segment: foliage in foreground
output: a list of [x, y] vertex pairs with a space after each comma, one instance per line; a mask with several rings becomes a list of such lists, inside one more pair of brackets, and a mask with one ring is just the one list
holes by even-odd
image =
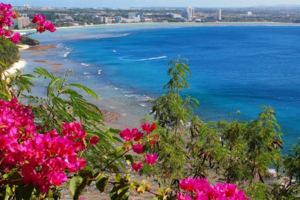
[[[191, 97], [181, 95], [183, 89], [188, 87], [187, 80], [189, 72], [188, 67], [181, 58], [170, 63], [170, 68], [169, 72], [170, 80], [166, 86], [167, 92], [163, 96], [156, 99], [153, 103], [153, 111], [154, 117], [158, 122], [164, 128], [160, 130], [160, 139], [158, 151], [161, 160], [158, 164], [155, 170], [156, 178], [160, 185], [176, 189], [180, 179], [187, 176], [207, 178], [213, 182], [223, 181], [236, 184], [247, 191], [249, 196], [254, 199], [295, 199], [299, 198], [299, 159], [299, 143], [293, 150], [289, 156], [283, 156], [281, 151], [282, 143], [281, 137], [282, 133], [280, 127], [277, 122], [275, 111], [269, 107], [265, 107], [256, 120], [246, 121], [230, 121], [204, 122], [197, 116], [193, 113], [195, 106], [199, 103]], [[276, 174], [269, 173], [269, 168], [276, 168]]]
[[[0, 164], [0, 199], [29, 199], [36, 198], [59, 199], [62, 184], [68, 182], [70, 191], [74, 199], [78, 199], [85, 187], [94, 184], [100, 192], [107, 192], [107, 185], [111, 184], [113, 188], [109, 192], [111, 199], [129, 199], [130, 189], [139, 193], [150, 192], [160, 199], [170, 198], [173, 194], [168, 188], [162, 188], [156, 193], [151, 190], [150, 185], [146, 181], [138, 182], [130, 178], [131, 172], [152, 176], [156, 164], [160, 162], [158, 152], [159, 137], [155, 123], [150, 124], [144, 123], [141, 130], [136, 128], [132, 129], [127, 128], [120, 132], [108, 129], [103, 126], [101, 111], [95, 106], [89, 103], [81, 93], [84, 92], [95, 98], [99, 97], [87, 87], [77, 84], [67, 82], [66, 77], [57, 77], [41, 68], [37, 68], [32, 75], [22, 75], [18, 73], [9, 77], [9, 81], [5, 81], [7, 90], [2, 91], [5, 100], [1, 100], [1, 107], [0, 121], [1, 127], [0, 153], [3, 159]], [[48, 84], [45, 97], [37, 97], [30, 95], [33, 78], [44, 78]], [[16, 97], [25, 102], [31, 106], [25, 106], [19, 103]], [[226, 195], [219, 190], [218, 195]], [[165, 130], [159, 126], [158, 130]]]
[[[299, 198], [299, 144], [288, 155], [282, 158], [281, 147], [281, 131], [276, 119], [275, 112], [270, 108], [265, 108], [255, 120], [241, 122], [237, 121], [204, 122], [193, 113], [199, 102], [191, 97], [182, 95], [182, 91], [188, 87], [188, 79], [190, 72], [185, 60], [178, 59], [170, 62], [169, 73], [170, 79], [164, 88], [168, 91], [153, 102], [153, 116], [157, 123], [143, 123], [140, 129], [136, 128], [119, 131], [105, 127], [100, 109], [85, 98], [85, 94], [93, 98], [98, 98], [97, 94], [85, 86], [67, 82], [67, 76], [57, 77], [42, 68], [37, 68], [33, 74], [23, 75], [19, 73], [8, 76], [1, 71], [0, 129], [0, 199], [60, 199], [62, 183], [67, 183], [73, 199], [79, 199], [85, 187], [94, 185], [100, 193], [109, 193], [110, 199], [127, 200], [133, 191], [137, 193], [149, 192], [157, 199], [186, 199], [210, 199], [214, 200], [233, 199], [284, 199], [291, 200]], [[37, 32], [55, 31], [55, 26], [42, 15], [36, 15], [32, 22], [37, 24]], [[35, 78], [42, 78], [47, 83], [46, 94], [42, 97], [32, 96], [31, 91]], [[146, 180], [140, 182], [133, 179], [132, 174], [139, 174], [157, 183], [158, 189], [153, 188]], [[10, 19], [14, 13], [10, 11], [11, 6], [0, 3], [0, 13]], [[1, 39], [16, 41], [20, 38], [12, 32]], [[278, 170], [273, 178], [269, 172], [269, 167], [274, 167]], [[247, 192], [248, 197], [241, 189]]]
[[[78, 199], [85, 187], [94, 184], [100, 192], [107, 192], [108, 188], [112, 188], [109, 192], [111, 199], [128, 199], [131, 191], [135, 191], [139, 193], [150, 192], [158, 199], [188, 199], [203, 195], [199, 189], [194, 189], [194, 195], [183, 193], [186, 189], [182, 184], [186, 177], [200, 177], [202, 181], [209, 180], [213, 182], [226, 182], [231, 184], [224, 184], [220, 183], [215, 186], [207, 186], [205, 191], [216, 188], [215, 195], [226, 195], [216, 191], [232, 191], [227, 194], [242, 195], [235, 185], [245, 190], [252, 199], [296, 199], [299, 191], [299, 154], [298, 147], [286, 158], [281, 158], [281, 132], [276, 120], [275, 113], [271, 108], [267, 108], [260, 114], [256, 120], [241, 122], [236, 121], [230, 122], [221, 121], [205, 123], [192, 113], [198, 102], [189, 97], [182, 97], [179, 89], [170, 86], [168, 93], [154, 102], [154, 117], [159, 119], [157, 125], [144, 123], [141, 130], [136, 129], [125, 129], [121, 132], [105, 128], [101, 112], [97, 107], [89, 103], [81, 93], [84, 92], [95, 98], [99, 98], [94, 92], [84, 86], [68, 82], [66, 76], [57, 77], [41, 68], [37, 68], [32, 75], [23, 75], [19, 74], [9, 77], [10, 81], [6, 85], [9, 89], [5, 98], [9, 100], [16, 97], [30, 105], [32, 109], [32, 114], [15, 114], [19, 116], [35, 116], [35, 120], [30, 122], [32, 130], [45, 133], [32, 137], [21, 137], [26, 131], [27, 124], [23, 124], [18, 128], [15, 143], [17, 147], [29, 143], [34, 144], [35, 138], [40, 138], [50, 145], [52, 141], [68, 144], [65, 137], [71, 133], [76, 143], [82, 141], [82, 147], [73, 151], [81, 159], [86, 161], [86, 168], [83, 161], [75, 168], [57, 168], [55, 162], [50, 165], [55, 171], [44, 170], [48, 168], [48, 163], [44, 162], [45, 166], [35, 163], [33, 157], [23, 151], [24, 155], [9, 146], [2, 146], [3, 157], [8, 158], [6, 150], [10, 148], [17, 158], [10, 168], [3, 164], [7, 163], [4, 159], [1, 164], [2, 198], [24, 198], [41, 197], [51, 199], [60, 199], [60, 185], [67, 180], [73, 199]], [[48, 84], [45, 97], [35, 97], [29, 94], [33, 85], [32, 78], [44, 78]], [[155, 180], [160, 187], [156, 193], [147, 181], [137, 182], [131, 178], [131, 173], [137, 173]], [[34, 145], [35, 154], [40, 149], [42, 157], [48, 161], [58, 158], [55, 153], [62, 152], [63, 145], [58, 145], [47, 159], [47, 150]], [[272, 179], [272, 184], [265, 183], [270, 181], [268, 170], [269, 166], [276, 166], [280, 171], [277, 177]], [[181, 67], [188, 68], [182, 63], [173, 62], [170, 67], [177, 67], [176, 80], [185, 80], [187, 76], [179, 78]], [[32, 163], [31, 172], [22, 173], [25, 163]], [[26, 178], [26, 174], [30, 175], [41, 173], [40, 179], [44, 181], [40, 185], [37, 177]], [[74, 131], [66, 132], [66, 126], [77, 127]], [[280, 176], [288, 175], [288, 183], [283, 182]], [[3, 136], [1, 144], [11, 145]], [[3, 119], [14, 122], [15, 117], [9, 120], [7, 112]], [[2, 136], [11, 132], [3, 128]], [[172, 85], [181, 86], [186, 84], [175, 83], [171, 80]], [[84, 138], [75, 136], [83, 131]], [[3, 101], [5, 110], [10, 107]], [[52, 180], [53, 173], [57, 173], [56, 179]], [[174, 106], [176, 112], [168, 113]], [[210, 199], [221, 199], [211, 195]], [[9, 112], [17, 112], [12, 107]], [[1, 125], [7, 125], [5, 120]], [[9, 126], [13, 131], [15, 126]], [[72, 124], [76, 120], [78, 125]], [[113, 187], [106, 187], [109, 183]], [[240, 195], [234, 199], [241, 199]], [[27, 149], [32, 152], [29, 145]]]

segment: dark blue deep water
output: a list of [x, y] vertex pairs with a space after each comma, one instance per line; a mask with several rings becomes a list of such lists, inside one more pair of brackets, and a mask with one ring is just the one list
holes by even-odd
[[[197, 98], [201, 104], [197, 112], [205, 120], [230, 119], [254, 119], [264, 106], [272, 106], [276, 111], [279, 122], [285, 134], [284, 138], [286, 145], [294, 144], [300, 135], [300, 27], [278, 26], [220, 26], [218, 27], [199, 27], [139, 28], [114, 28], [102, 30], [101, 29], [77, 30], [78, 35], [82, 34], [91, 36], [80, 38], [72, 37], [67, 40], [56, 38], [57, 42], [73, 50], [67, 58], [73, 61], [84, 65], [86, 64], [99, 67], [93, 72], [97, 73], [98, 68], [101, 67], [101, 76], [112, 84], [122, 88], [134, 89], [137, 93], [150, 95], [155, 97], [163, 92], [162, 88], [168, 79], [167, 74], [168, 62], [172, 59], [180, 57], [187, 59], [191, 70], [190, 89], [185, 92]], [[116, 37], [102, 37], [97, 34], [101, 31], [107, 35]], [[67, 35], [69, 31], [62, 33]], [[97, 80], [93, 79], [94, 85]], [[72, 34], [77, 31], [73, 29]]]

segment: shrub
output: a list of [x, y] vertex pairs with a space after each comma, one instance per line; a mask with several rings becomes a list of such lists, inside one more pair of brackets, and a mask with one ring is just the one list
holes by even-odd
[[18, 61], [20, 56], [19, 55], [19, 51], [17, 46], [15, 45], [10, 41], [2, 37], [0, 37], [0, 70], [3, 71], [7, 69], [9, 67], [14, 63]]

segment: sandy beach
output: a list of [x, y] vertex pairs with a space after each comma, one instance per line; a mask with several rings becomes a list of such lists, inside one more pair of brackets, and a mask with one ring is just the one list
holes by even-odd
[[21, 51], [31, 48], [29, 47], [31, 46], [27, 45], [21, 44], [23, 45], [18, 45], [19, 50]]
[[4, 72], [5, 76], [8, 76], [14, 74], [18, 71], [24, 68], [26, 65], [27, 64], [25, 60], [21, 59], [19, 61], [15, 63], [8, 69]]

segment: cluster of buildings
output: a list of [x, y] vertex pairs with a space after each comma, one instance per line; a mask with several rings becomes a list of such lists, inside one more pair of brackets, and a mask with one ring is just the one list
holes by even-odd
[[99, 22], [102, 24], [119, 23], [132, 23], [149, 22], [153, 22], [152, 19], [145, 16], [141, 13], [133, 12], [128, 12], [127, 16], [124, 16], [126, 17], [120, 15], [112, 16], [96, 16], [94, 17], [99, 18]]
[[181, 8], [142, 8], [122, 9], [86, 8], [82, 9], [76, 8], [32, 8], [28, 5], [23, 5], [25, 6], [15, 8], [22, 14], [15, 20], [15, 28], [22, 29], [31, 27], [30, 18], [32, 18], [35, 13], [43, 13], [58, 26], [67, 26], [88, 25], [101, 24], [124, 23], [164, 22], [199, 22], [203, 23], [208, 22], [269, 22], [279, 22], [300, 23], [300, 8], [291, 8], [287, 9], [273, 8], [228, 8], [224, 9], [210, 8], [195, 8], [191, 7]]
[[[69, 26], [88, 25], [101, 24], [124, 23], [133, 23], [156, 22], [204, 22], [207, 15], [196, 12], [193, 7], [181, 8], [171, 8], [135, 9], [124, 10], [118, 9], [72, 9], [62, 8], [58, 9], [50, 8], [32, 8], [27, 4], [22, 7], [18, 7], [17, 9], [22, 15], [18, 17], [15, 21], [15, 28], [22, 29], [31, 27], [30, 18], [35, 12], [39, 12], [46, 13], [47, 17], [54, 21], [57, 26]], [[222, 19], [221, 14], [222, 11], [220, 9], [218, 19], [221, 20]]]
[[[196, 15], [195, 13], [195, 9], [192, 7], [187, 7], [186, 12], [182, 15], [185, 17], [186, 21], [190, 22], [194, 21], [195, 22], [201, 22], [204, 20], [201, 20], [205, 17], [202, 18]], [[217, 21], [222, 21], [222, 9], [219, 9], [217, 12]]]
[[31, 23], [30, 18], [26, 15], [28, 14], [22, 14], [22, 15], [17, 17], [14, 21], [14, 23], [15, 27], [13, 28], [22, 29], [29, 27]]

